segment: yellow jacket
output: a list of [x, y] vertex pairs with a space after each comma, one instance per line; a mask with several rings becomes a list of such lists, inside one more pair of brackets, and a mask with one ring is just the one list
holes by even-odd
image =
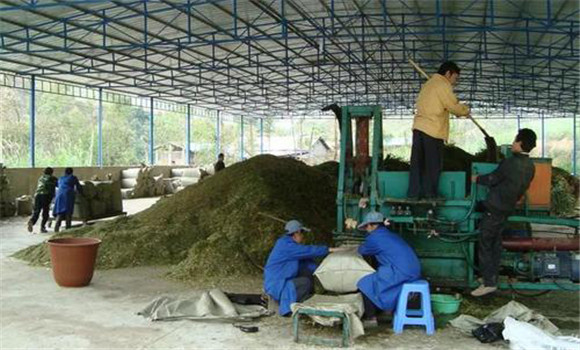
[[451, 83], [443, 75], [435, 74], [422, 86], [416, 102], [416, 113], [414, 117], [413, 129], [419, 130], [434, 138], [447, 140], [449, 136], [449, 112], [457, 116], [467, 116], [471, 113], [468, 105], [460, 104], [454, 93]]

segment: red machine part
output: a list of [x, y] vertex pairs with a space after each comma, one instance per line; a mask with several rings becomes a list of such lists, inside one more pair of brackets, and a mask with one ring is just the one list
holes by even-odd
[[580, 250], [580, 241], [579, 237], [569, 238], [539, 238], [517, 237], [505, 237], [502, 241], [502, 245], [506, 250], [513, 251], [554, 251], [552, 250], [561, 251], [575, 251]]
[[356, 173], [360, 175], [364, 174], [365, 170], [370, 163], [369, 150], [369, 131], [370, 117], [360, 117], [356, 119], [356, 154], [354, 168]]

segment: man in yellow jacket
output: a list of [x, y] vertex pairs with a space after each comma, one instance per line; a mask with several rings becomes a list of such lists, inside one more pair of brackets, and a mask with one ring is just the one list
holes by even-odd
[[442, 158], [443, 144], [448, 140], [449, 132], [449, 112], [461, 118], [469, 116], [470, 110], [468, 106], [459, 102], [453, 91], [453, 87], [459, 79], [460, 71], [459, 67], [453, 62], [448, 61], [442, 64], [437, 72], [425, 83], [421, 89], [416, 102], [416, 112], [413, 125], [413, 139], [410, 168], [410, 175], [408, 193], [408, 198], [436, 198], [440, 172], [442, 167]]

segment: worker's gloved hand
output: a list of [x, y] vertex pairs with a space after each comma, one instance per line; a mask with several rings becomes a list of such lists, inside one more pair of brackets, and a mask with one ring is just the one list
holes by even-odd
[[366, 208], [368, 206], [369, 202], [369, 198], [365, 197], [364, 197], [360, 199], [358, 204], [359, 208]]

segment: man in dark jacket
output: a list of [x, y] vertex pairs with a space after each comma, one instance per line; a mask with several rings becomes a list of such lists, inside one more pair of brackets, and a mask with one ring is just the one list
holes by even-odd
[[489, 187], [489, 193], [487, 198], [483, 203], [485, 210], [479, 227], [480, 231], [478, 246], [479, 269], [484, 282], [479, 287], [471, 292], [472, 296], [479, 297], [493, 292], [497, 290], [498, 277], [502, 247], [501, 233], [508, 216], [513, 212], [518, 201], [528, 188], [534, 176], [535, 170], [533, 162], [529, 158], [529, 153], [536, 145], [536, 135], [531, 129], [520, 129], [512, 145], [513, 156], [503, 160], [495, 170], [488, 174], [473, 178], [479, 184]]
[[225, 169], [224, 156], [223, 152], [218, 155], [218, 160], [214, 165], [214, 172], [216, 173], [224, 169]]
[[47, 233], [46, 224], [49, 218], [49, 210], [50, 204], [55, 194], [55, 190], [58, 179], [53, 174], [53, 168], [48, 167], [45, 168], [42, 176], [38, 179], [37, 188], [35, 193], [34, 206], [34, 212], [27, 224], [28, 231], [32, 233], [33, 231], [33, 227], [37, 221], [42, 210], [41, 233]]

